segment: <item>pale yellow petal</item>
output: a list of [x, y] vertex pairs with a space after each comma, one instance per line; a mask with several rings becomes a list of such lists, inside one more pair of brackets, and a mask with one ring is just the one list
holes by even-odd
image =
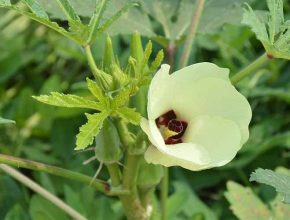
[[[160, 164], [167, 167], [176, 166], [180, 166], [186, 169], [193, 170], [191, 171], [196, 171], [201, 170], [206, 168], [203, 167], [207, 167], [207, 164], [202, 164], [194, 163], [194, 157], [197, 157], [197, 155], [193, 155], [192, 160], [193, 161], [188, 161], [171, 156], [171, 154], [163, 153], [153, 146], [149, 146], [149, 147], [145, 153], [145, 159], [148, 163], [159, 164]], [[188, 151], [187, 154], [189, 154], [192, 152]], [[201, 155], [199, 156], [203, 157], [206, 155]], [[171, 146], [174, 148], [174, 145]]]
[[227, 163], [233, 159], [238, 151], [241, 147], [240, 143], [241, 139], [240, 129], [235, 122], [218, 117], [206, 116], [199, 116], [191, 121], [188, 126], [186, 131], [183, 137], [183, 142], [191, 142], [201, 146], [210, 154], [211, 161], [208, 167], [221, 166]]
[[189, 163], [198, 164], [202, 165], [207, 164], [210, 162], [209, 155], [206, 149], [199, 145], [195, 143], [183, 143], [171, 145], [166, 145], [160, 132], [155, 123], [155, 121], [149, 120], [148, 127], [145, 129], [149, 129], [150, 132], [148, 132], [148, 137], [151, 142], [159, 151], [172, 157], [177, 161], [183, 161], [183, 163]]

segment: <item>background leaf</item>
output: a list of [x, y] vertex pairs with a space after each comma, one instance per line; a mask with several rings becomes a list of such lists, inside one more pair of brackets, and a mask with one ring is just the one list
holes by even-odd
[[273, 171], [259, 168], [259, 169], [256, 170], [251, 174], [250, 181], [255, 181], [261, 183], [263, 183], [271, 186], [275, 188], [277, 192], [281, 193], [283, 196], [283, 200], [284, 202], [289, 204], [290, 202], [290, 176], [283, 174], [277, 173]]
[[0, 124], [8, 124], [15, 123], [15, 121], [2, 118], [1, 116], [0, 119]]
[[236, 216], [241, 220], [257, 219], [262, 220], [267, 220], [271, 218], [271, 215], [266, 205], [264, 205], [262, 201], [253, 193], [251, 189], [247, 188], [245, 188], [237, 183], [230, 181], [227, 184], [227, 190], [229, 190], [225, 193], [226, 199], [230, 202], [231, 206], [232, 207], [230, 207]]
[[37, 0], [23, 0], [28, 6], [34, 14], [41, 18], [47, 19], [47, 20], [49, 19], [47, 14], [40, 4], [39, 4]]

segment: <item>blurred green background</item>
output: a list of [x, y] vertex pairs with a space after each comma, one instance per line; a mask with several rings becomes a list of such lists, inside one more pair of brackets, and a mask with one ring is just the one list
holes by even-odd
[[[98, 166], [98, 161], [82, 166], [83, 161], [94, 155], [91, 151], [75, 154], [74, 149], [79, 126], [85, 123], [84, 111], [52, 107], [37, 102], [31, 98], [32, 95], [47, 94], [52, 91], [75, 94], [88, 95], [85, 83], [85, 77], [91, 77], [83, 50], [73, 42], [51, 30], [11, 10], [0, 9], [0, 117], [16, 120], [16, 125], [0, 125], [0, 153], [24, 158], [62, 167], [93, 176]], [[249, 182], [249, 174], [259, 167], [289, 173], [290, 123], [290, 64], [285, 60], [270, 60], [267, 66], [241, 82], [237, 87], [248, 99], [251, 104], [253, 112], [249, 140], [232, 162], [223, 167], [197, 172], [193, 172], [177, 167], [170, 168], [170, 195], [168, 203], [168, 219], [237, 219], [230, 209], [230, 205], [225, 196], [226, 190], [228, 197], [238, 196], [231, 201], [232, 205], [247, 209], [249, 205], [243, 198], [251, 193], [244, 188], [249, 186], [258, 197], [269, 207], [276, 197], [275, 190], [270, 187]], [[205, 10], [190, 58], [190, 63], [209, 61], [230, 69], [233, 74], [263, 53], [263, 48], [250, 29], [240, 24], [243, 1], [223, 1], [209, 1], [210, 6]], [[144, 46], [151, 37], [155, 54], [160, 48], [168, 52], [169, 42], [176, 44], [174, 61], [175, 67], [179, 61], [184, 39], [173, 35], [179, 33], [172, 25], [170, 36], [166, 36], [160, 13], [166, 14], [172, 23], [181, 20], [182, 10], [170, 10], [170, 7], [179, 7], [175, 1], [157, 1], [149, 4], [161, 4], [156, 6], [160, 11], [154, 14], [145, 2], [142, 9], [137, 9], [110, 29], [115, 51], [121, 64], [125, 64], [129, 56], [130, 36], [134, 16], [140, 23], [136, 25], [143, 36]], [[26, 175], [37, 181], [48, 190], [57, 195], [89, 219], [123, 219], [122, 208], [118, 199], [106, 197], [88, 186], [43, 173], [20, 169]], [[70, 219], [62, 211], [0, 171], [0, 219], [11, 220], [23, 220]], [[93, 51], [97, 63], [101, 63], [106, 35], [102, 34], [93, 45]], [[281, 215], [275, 219], [290, 219], [290, 207], [282, 204], [278, 198], [276, 205]], [[254, 9], [266, 10], [266, 1], [249, 1]], [[66, 24], [52, 7], [47, 9], [57, 21], [65, 27]], [[284, 1], [285, 18], [290, 18], [290, 2]], [[108, 176], [104, 168], [99, 178], [107, 180]], [[234, 181], [242, 186], [227, 182]], [[166, 37], [156, 37], [155, 33]], [[147, 21], [138, 16], [145, 16]], [[169, 57], [163, 62], [170, 62]], [[252, 205], [259, 211], [259, 206]], [[82, 14], [85, 20], [86, 14]], [[150, 31], [146, 25], [150, 25]]]

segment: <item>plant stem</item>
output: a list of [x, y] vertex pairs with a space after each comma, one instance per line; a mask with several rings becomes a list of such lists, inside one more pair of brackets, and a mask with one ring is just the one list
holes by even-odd
[[84, 45], [85, 52], [88, 62], [90, 68], [95, 78], [98, 79], [98, 75], [99, 75], [98, 69], [94, 59], [93, 56], [90, 45], [86, 45], [85, 47]]
[[96, 180], [91, 183], [92, 177], [79, 173], [64, 169], [59, 167], [48, 165], [41, 163], [29, 160], [19, 158], [11, 156], [0, 154], [0, 163], [9, 164], [9, 165], [28, 169], [45, 172], [50, 174], [77, 181], [87, 184], [92, 186], [99, 191], [105, 193], [109, 193], [110, 188], [109, 184], [105, 182], [100, 180]]
[[149, 218], [147, 211], [146, 213], [146, 208], [143, 207], [137, 192], [136, 184], [137, 176], [139, 168], [139, 164], [140, 158], [143, 155], [133, 155], [127, 154], [126, 162], [124, 170], [123, 179], [123, 189], [129, 191], [129, 195], [121, 195], [119, 196], [124, 208], [128, 220], [145, 220]]
[[129, 147], [129, 145], [133, 143], [134, 141], [127, 127], [127, 126], [122, 119], [118, 119], [117, 121], [116, 119], [116, 126], [122, 143], [125, 149]]
[[6, 173], [14, 178], [35, 192], [39, 194], [51, 202], [64, 211], [74, 219], [79, 220], [86, 220], [86, 218], [65, 203], [57, 197], [42, 187], [38, 184], [27, 177], [16, 170], [7, 165], [3, 164], [0, 164], [0, 169], [1, 169]]
[[236, 84], [244, 78], [248, 76], [264, 65], [269, 61], [269, 58], [268, 58], [266, 53], [265, 53], [259, 57], [251, 63], [236, 74], [232, 77], [231, 76], [231, 81], [234, 86]]
[[[125, 165], [123, 172], [122, 186], [124, 191], [128, 191], [129, 193], [125, 195], [118, 195], [121, 201], [126, 215], [129, 220], [144, 220], [149, 218], [145, 208], [142, 205], [136, 187], [137, 173], [138, 175], [140, 157], [143, 155], [133, 155], [128, 153], [127, 150]], [[129, 132], [127, 125], [121, 120], [117, 120], [116, 123], [119, 135], [122, 143], [125, 149], [128, 149], [129, 145], [134, 141]]]
[[169, 44], [167, 48], [167, 61], [171, 68], [170, 69], [172, 73], [175, 68], [175, 61], [174, 57], [175, 59], [176, 46], [174, 42], [173, 42], [169, 43]]
[[164, 167], [164, 174], [163, 178], [161, 182], [161, 220], [166, 220], [166, 207], [168, 195], [168, 191], [169, 177], [169, 169], [166, 167]]
[[133, 155], [127, 154], [126, 165], [125, 163], [123, 182], [123, 188], [126, 190], [132, 190], [134, 185], [135, 185], [138, 171], [139, 167], [139, 163], [141, 156], [142, 155]]
[[120, 170], [118, 164], [114, 163], [112, 164], [106, 164], [108, 170], [111, 178], [112, 185], [113, 187], [117, 187], [121, 185], [121, 181]]
[[189, 29], [188, 35], [187, 35], [183, 51], [183, 54], [182, 54], [179, 67], [180, 69], [186, 66], [188, 62], [189, 57], [191, 52], [193, 39], [194, 39], [199, 23], [204, 6], [205, 2], [205, 0], [197, 0], [195, 6], [191, 22]]

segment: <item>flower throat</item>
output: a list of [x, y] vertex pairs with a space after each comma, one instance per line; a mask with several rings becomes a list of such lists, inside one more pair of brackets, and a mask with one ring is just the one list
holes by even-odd
[[165, 144], [171, 145], [172, 144], [182, 143], [182, 137], [184, 134], [187, 127], [187, 122], [179, 120], [178, 120], [176, 115], [174, 111], [172, 110], [171, 110], [163, 114], [155, 120], [156, 124], [160, 131], [165, 142]]

